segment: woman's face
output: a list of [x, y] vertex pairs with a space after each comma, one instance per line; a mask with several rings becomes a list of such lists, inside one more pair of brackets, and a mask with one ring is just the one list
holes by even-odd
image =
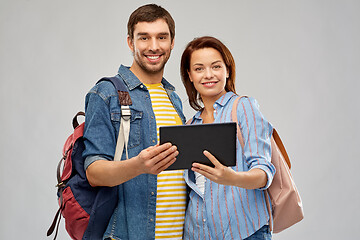
[[203, 48], [193, 52], [190, 59], [190, 68], [188, 72], [190, 80], [200, 95], [203, 101], [206, 101], [207, 98], [216, 100], [227, 92], [225, 90], [226, 81], [228, 74], [227, 68], [221, 55], [216, 49], [212, 48]]

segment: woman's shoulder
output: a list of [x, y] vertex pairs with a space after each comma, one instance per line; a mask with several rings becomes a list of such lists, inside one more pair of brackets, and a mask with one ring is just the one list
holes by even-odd
[[[256, 99], [250, 96], [243, 95], [235, 98], [234, 100], [234, 104], [237, 104], [237, 110], [239, 111], [250, 108], [259, 108], [259, 105]], [[239, 98], [237, 102], [236, 100], [237, 100], [236, 98]]]

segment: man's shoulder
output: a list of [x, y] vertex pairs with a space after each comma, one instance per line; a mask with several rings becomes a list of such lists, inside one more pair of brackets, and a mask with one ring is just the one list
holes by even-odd
[[115, 96], [117, 95], [115, 89], [114, 85], [109, 81], [103, 81], [96, 83], [91, 89], [89, 92], [90, 95], [91, 93], [100, 95], [104, 98], [110, 97], [111, 96]]

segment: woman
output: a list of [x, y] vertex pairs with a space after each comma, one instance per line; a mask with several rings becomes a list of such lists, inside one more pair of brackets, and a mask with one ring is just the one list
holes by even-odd
[[[191, 170], [185, 171], [185, 179], [191, 190], [184, 228], [184, 239], [244, 239], [248, 240], [261, 239], [271, 239], [271, 234], [269, 230], [269, 213], [267, 209], [265, 191], [272, 181], [275, 171], [274, 166], [270, 163], [271, 155], [270, 139], [272, 132], [272, 127], [259, 111], [257, 102], [252, 98], [241, 98], [237, 108], [238, 123], [242, 133], [245, 145], [243, 150], [237, 139], [237, 163], [235, 167], [224, 167], [209, 151], [204, 151], [204, 155], [216, 166], [212, 167], [197, 163], [193, 163]], [[232, 55], [226, 46], [217, 39], [212, 37], [203, 37], [192, 40], [187, 46], [182, 56], [181, 63], [181, 76], [186, 89], [191, 107], [198, 111], [191, 120], [191, 124], [231, 122], [231, 112], [234, 100], [238, 97], [235, 91], [235, 64]]]

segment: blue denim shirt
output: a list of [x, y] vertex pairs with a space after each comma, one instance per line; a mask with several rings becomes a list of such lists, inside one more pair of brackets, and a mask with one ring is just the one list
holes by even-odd
[[[115, 239], [137, 239], [146, 240], [155, 238], [155, 221], [157, 189], [157, 176], [149, 174], [142, 174], [118, 186], [119, 192], [119, 199], [118, 204], [112, 216], [107, 229], [104, 235], [104, 239], [108, 237]], [[116, 146], [116, 142], [120, 125], [121, 113], [117, 92], [111, 83], [104, 81], [94, 86], [86, 96], [85, 105], [86, 118], [84, 131], [85, 149], [83, 156], [85, 159], [85, 168], [95, 161], [101, 159], [113, 160]], [[117, 77], [124, 81], [129, 90], [130, 96], [132, 100], [131, 111], [130, 131], [128, 147], [129, 158], [136, 156], [144, 149], [157, 143], [157, 139], [156, 122], [149, 93], [145, 85], [130, 71], [128, 67], [121, 65], [119, 69]], [[175, 88], [168, 82], [162, 78], [162, 83], [175, 109], [178, 113], [183, 122], [185, 122], [185, 117], [182, 112], [182, 107], [181, 100], [175, 92]], [[125, 151], [121, 157], [125, 160]]]

